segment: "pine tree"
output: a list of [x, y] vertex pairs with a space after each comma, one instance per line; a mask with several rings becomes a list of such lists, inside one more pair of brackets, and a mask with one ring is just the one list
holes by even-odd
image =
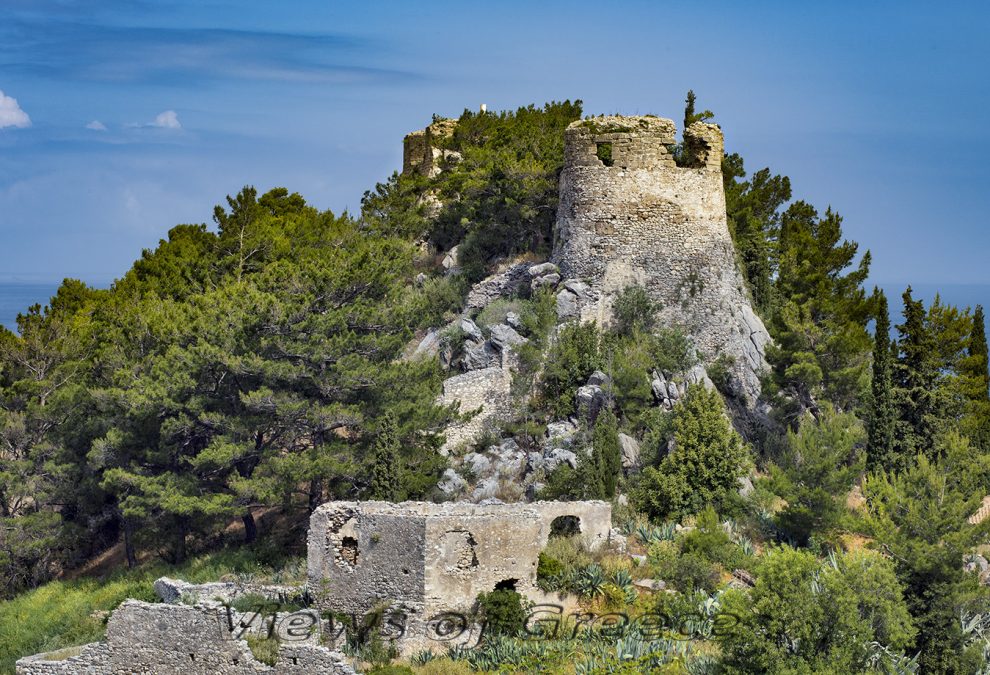
[[867, 370], [872, 341], [866, 327], [871, 314], [872, 304], [861, 286], [868, 276], [871, 257], [868, 250], [856, 264], [858, 245], [842, 238], [841, 216], [829, 209], [821, 218], [811, 205], [800, 201], [791, 205], [781, 217], [778, 272], [776, 287], [779, 305], [769, 326], [777, 344], [768, 348], [768, 358], [773, 368], [773, 384], [782, 394], [779, 401], [780, 416], [795, 424], [806, 411], [819, 412], [818, 400], [824, 397], [842, 411], [854, 410], [866, 386]]
[[374, 448], [374, 457], [371, 475], [371, 499], [387, 501], [397, 501], [401, 483], [399, 472], [397, 431], [394, 417], [388, 413], [384, 416]]
[[700, 113], [695, 113], [696, 96], [693, 90], [688, 90], [685, 101], [684, 124], [685, 130], [694, 123], [699, 121], [704, 122], [711, 120], [714, 116], [713, 112], [707, 109]]
[[694, 120], [693, 119], [695, 115], [695, 110], [696, 96], [693, 90], [689, 90], [686, 95], [684, 115], [684, 124], [683, 128], [687, 129]]
[[892, 392], [892, 358], [888, 304], [885, 294], [880, 290], [875, 288], [876, 316], [874, 341], [871, 412], [869, 419], [867, 453], [868, 465], [871, 469], [890, 468], [892, 459], [893, 445], [894, 411]]
[[725, 415], [723, 402], [718, 393], [695, 384], [675, 409], [674, 450], [665, 456], [658, 467], [646, 467], [641, 480], [632, 496], [636, 506], [655, 519], [678, 517], [698, 512], [709, 504], [717, 510], [723, 507], [738, 487], [738, 479], [744, 475], [751, 463], [749, 451]]

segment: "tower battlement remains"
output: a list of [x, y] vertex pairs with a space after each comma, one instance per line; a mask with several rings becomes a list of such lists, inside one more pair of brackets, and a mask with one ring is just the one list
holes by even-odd
[[717, 124], [693, 123], [685, 132], [679, 160], [675, 162], [676, 126], [672, 120], [650, 116], [605, 116], [573, 122], [565, 132], [565, 162], [561, 175], [553, 260], [560, 267], [562, 277], [583, 279], [602, 295], [600, 303], [582, 310], [582, 320], [608, 321], [615, 296], [629, 285], [641, 285], [660, 306], [659, 325], [684, 329], [708, 363], [724, 355], [730, 374], [730, 385], [752, 404], [760, 394], [760, 375], [766, 367], [765, 348], [770, 336], [753, 309], [736, 262], [734, 247], [727, 225], [721, 167], [723, 136]]

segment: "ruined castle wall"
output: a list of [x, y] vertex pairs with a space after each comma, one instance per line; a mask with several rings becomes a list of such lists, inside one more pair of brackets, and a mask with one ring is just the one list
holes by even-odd
[[427, 176], [435, 176], [439, 171], [439, 163], [450, 154], [437, 146], [439, 141], [450, 136], [456, 126], [456, 120], [446, 119], [437, 119], [425, 129], [416, 131], [406, 135], [403, 142], [403, 173], [417, 173]]
[[426, 605], [437, 610], [469, 611], [478, 594], [495, 590], [499, 584], [507, 584], [523, 595], [534, 597], [541, 595], [536, 585], [539, 554], [548, 542], [553, 521], [559, 516], [573, 516], [579, 519], [582, 538], [590, 548], [595, 548], [607, 541], [611, 528], [611, 508], [606, 502], [537, 502], [530, 504], [484, 506], [460, 505], [445, 512], [440, 510], [427, 522], [426, 577]]
[[319, 507], [311, 517], [308, 538], [308, 558], [307, 569], [308, 587], [320, 608], [349, 612], [368, 612], [382, 601], [401, 601], [412, 612], [422, 607], [424, 582], [425, 517], [406, 513], [391, 513], [386, 509], [369, 506], [385, 502], [330, 502]]
[[604, 300], [584, 313], [583, 320], [609, 321], [613, 297], [627, 285], [643, 285], [661, 306], [660, 325], [683, 327], [709, 362], [723, 353], [734, 360], [733, 381], [746, 399], [753, 400], [760, 394], [759, 374], [765, 367], [765, 343], [770, 339], [760, 319], [754, 314], [735, 260], [735, 252], [727, 226], [720, 160], [722, 155], [721, 133], [715, 125], [693, 124], [685, 138], [686, 167], [677, 167], [669, 150], [675, 140], [673, 122], [656, 118], [612, 117], [573, 123], [566, 131], [565, 164], [560, 181], [560, 200], [553, 258], [566, 278], [581, 278], [603, 293]]
[[106, 641], [85, 646], [79, 655], [59, 660], [52, 655], [43, 654], [19, 660], [16, 666], [17, 675], [67, 675], [71, 674], [108, 675], [115, 673], [144, 673], [148, 675], [172, 675], [179, 673], [194, 675], [242, 675], [264, 673], [327, 673], [331, 675], [345, 675], [354, 673], [341, 654], [314, 644], [282, 644], [274, 668], [256, 660], [245, 642], [231, 632], [226, 613], [222, 608], [169, 604], [152, 604], [129, 599], [115, 610], [108, 619]]
[[459, 447], [469, 443], [480, 436], [493, 422], [508, 418], [514, 407], [511, 394], [512, 374], [509, 364], [503, 364], [459, 374], [444, 381], [441, 395], [437, 402], [441, 407], [457, 403], [461, 414], [475, 412], [469, 419], [448, 426], [445, 430], [445, 441], [439, 452], [446, 456]]
[[[334, 502], [323, 505], [313, 515], [310, 526], [308, 584], [317, 601], [336, 611], [365, 612], [384, 600], [419, 616], [428, 616], [436, 612], [469, 610], [478, 593], [493, 591], [500, 582], [513, 581], [516, 591], [535, 596], [538, 556], [547, 543], [555, 518], [568, 515], [579, 519], [581, 536], [589, 547], [598, 547], [608, 540], [611, 529], [611, 508], [608, 503], [595, 501], [483, 505], [464, 503], [435, 504], [422, 502]], [[352, 570], [341, 561], [340, 542], [344, 535], [358, 540], [359, 558]], [[329, 595], [326, 601], [319, 598], [325, 578]]]

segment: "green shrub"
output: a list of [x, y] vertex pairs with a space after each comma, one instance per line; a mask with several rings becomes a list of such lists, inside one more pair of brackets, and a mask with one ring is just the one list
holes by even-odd
[[737, 479], [747, 471], [752, 461], [748, 450], [725, 416], [722, 402], [718, 394], [698, 385], [689, 388], [687, 396], [676, 408], [674, 421], [676, 442], [674, 450], [663, 458], [658, 467], [646, 467], [632, 497], [639, 508], [656, 520], [696, 513], [707, 505], [722, 507], [732, 502], [737, 495]]
[[657, 313], [661, 307], [651, 299], [646, 289], [638, 285], [632, 285], [624, 288], [616, 298], [613, 305], [613, 315], [616, 332], [622, 335], [630, 336], [637, 332], [650, 333], [656, 327]]
[[720, 576], [718, 567], [714, 565], [702, 556], [694, 553], [684, 553], [678, 558], [669, 580], [681, 591], [686, 592], [697, 590], [703, 590], [708, 593], [713, 592], [719, 583]]
[[527, 615], [522, 596], [514, 590], [500, 589], [487, 593], [479, 594], [476, 601], [481, 619], [486, 623], [486, 635], [500, 635], [513, 636], [519, 633], [523, 628]]
[[539, 554], [537, 574], [537, 584], [544, 590], [556, 590], [555, 586], [563, 575], [565, 571], [565, 566], [559, 561], [551, 557], [544, 551]]
[[461, 242], [459, 261], [464, 276], [471, 281], [484, 277], [496, 261], [518, 253], [533, 252], [543, 255], [549, 252], [558, 199], [558, 174], [563, 162], [563, 131], [569, 123], [580, 118], [582, 103], [565, 101], [539, 107], [531, 106], [497, 114], [466, 111], [459, 119], [451, 137], [441, 142], [449, 149], [459, 151], [461, 159], [430, 180], [430, 187], [444, 204], [430, 227], [430, 240], [442, 251]]
[[696, 527], [684, 535], [682, 542], [682, 550], [688, 554], [696, 554], [706, 561], [719, 564], [724, 568], [730, 570], [740, 565], [743, 557], [740, 547], [733, 542], [720, 523], [714, 509], [709, 507], [702, 511], [698, 518]]
[[573, 322], [563, 327], [552, 344], [544, 362], [542, 385], [543, 405], [547, 412], [554, 418], [567, 417], [575, 412], [575, 390], [586, 383], [588, 377], [603, 366], [600, 344], [601, 336], [597, 324]]
[[402, 665], [380, 665], [366, 672], [370, 675], [415, 675], [415, 672], [410, 667]]
[[279, 647], [279, 641], [276, 637], [247, 635], [246, 640], [249, 648], [256, 659], [261, 662], [270, 666], [274, 666], [277, 660]]

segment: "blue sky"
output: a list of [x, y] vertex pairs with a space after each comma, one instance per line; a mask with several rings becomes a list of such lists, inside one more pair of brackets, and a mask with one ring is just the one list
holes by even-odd
[[846, 234], [874, 252], [874, 281], [937, 284], [990, 284], [990, 191], [986, 188], [990, 147], [990, 41], [984, 39], [990, 8], [975, 3], [839, 2], [800, 5], [782, 2], [378, 2], [175, 0], [1, 0], [0, 16], [0, 280], [56, 280], [68, 275], [101, 284], [121, 275], [144, 247], [153, 247], [173, 224], [209, 221], [213, 206], [246, 184], [289, 187], [320, 208], [357, 210], [362, 193], [401, 165], [401, 136], [428, 123], [433, 112], [451, 116], [485, 102], [491, 110], [568, 97], [584, 99], [586, 113], [654, 113], [680, 120], [685, 90], [692, 87], [723, 127], [729, 149], [743, 153], [750, 170], [766, 166], [791, 177], [796, 196], [844, 214]]

